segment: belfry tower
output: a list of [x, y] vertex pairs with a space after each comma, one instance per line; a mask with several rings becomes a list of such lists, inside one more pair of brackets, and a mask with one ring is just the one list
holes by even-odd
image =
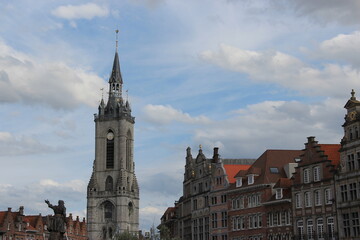
[[116, 49], [111, 76], [109, 79], [109, 95], [106, 105], [102, 98], [98, 110], [98, 114], [94, 114], [95, 128], [95, 157], [92, 174], [87, 189], [87, 221], [88, 235], [90, 240], [102, 240], [111, 239], [117, 233], [128, 231], [134, 234], [138, 234], [139, 222], [139, 189], [135, 173], [135, 168], [133, 158], [134, 127], [135, 119], [131, 114], [131, 109], [128, 100], [124, 101], [122, 94], [122, 88], [123, 80], [121, 74], [116, 40]]

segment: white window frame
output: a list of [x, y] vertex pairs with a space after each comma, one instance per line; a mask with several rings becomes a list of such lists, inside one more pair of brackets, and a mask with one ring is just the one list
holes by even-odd
[[250, 174], [249, 176], [248, 174], [248, 185], [250, 185], [254, 184], [254, 174]]
[[236, 187], [241, 187], [242, 185], [242, 177], [238, 178], [236, 178]]
[[309, 168], [305, 168], [303, 171], [303, 182], [306, 183], [310, 183], [310, 172]]
[[321, 196], [321, 191], [319, 190], [315, 190], [314, 193], [314, 198], [315, 206], [320, 206], [322, 205]]
[[301, 194], [300, 193], [296, 193], [295, 196], [295, 200], [296, 208], [301, 208], [302, 206], [301, 198]]
[[276, 194], [276, 199], [282, 199], [283, 197], [283, 189], [282, 188], [278, 188], [277, 187], [276, 192], [275, 196]]
[[315, 166], [313, 169], [313, 176], [314, 182], [316, 182], [320, 181], [320, 166]]
[[307, 234], [308, 240], [313, 240], [314, 238], [314, 226], [313, 221], [312, 219], [308, 219], [306, 223], [307, 223]]
[[304, 197], [305, 207], [310, 207], [312, 206], [311, 201], [312, 200], [311, 197], [311, 193], [312, 192], [308, 191], [304, 193]]
[[330, 188], [326, 188], [324, 191], [324, 196], [325, 200], [324, 198], [324, 203], [328, 205], [328, 204], [332, 204], [332, 192]]

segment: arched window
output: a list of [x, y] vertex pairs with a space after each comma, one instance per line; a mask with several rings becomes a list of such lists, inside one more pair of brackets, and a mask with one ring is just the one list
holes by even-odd
[[104, 216], [105, 220], [111, 220], [113, 219], [113, 215], [114, 207], [112, 203], [110, 202], [106, 202], [104, 205]]
[[104, 239], [105, 240], [106, 238], [107, 233], [106, 235], [107, 232], [105, 227], [103, 227], [102, 232], [102, 239]]
[[110, 129], [108, 133], [107, 132], [106, 153], [106, 168], [109, 169], [114, 168], [114, 134]]
[[131, 133], [129, 130], [127, 134], [126, 145], [126, 168], [129, 170], [131, 170], [131, 163], [132, 147], [132, 138]]
[[110, 176], [109, 175], [106, 179], [105, 186], [105, 191], [113, 191], [113, 178]]

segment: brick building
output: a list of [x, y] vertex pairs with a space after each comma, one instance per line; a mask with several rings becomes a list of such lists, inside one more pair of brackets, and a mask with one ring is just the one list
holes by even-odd
[[292, 192], [293, 228], [294, 226], [295, 239], [337, 239], [336, 212], [336, 205], [334, 199], [335, 194], [334, 173], [339, 163], [340, 153], [339, 155], [340, 144], [318, 144], [314, 137], [308, 137], [308, 141], [305, 145], [305, 149], [300, 157], [293, 180]]
[[[47, 240], [49, 237], [49, 233], [47, 230], [47, 226], [48, 218], [40, 215], [24, 215], [24, 207], [20, 206], [19, 211], [12, 212], [10, 207], [7, 211], [0, 211], [0, 240], [23, 240], [27, 239], [36, 240]], [[78, 217], [74, 220], [71, 214], [66, 218], [66, 232], [65, 236], [70, 240], [88, 240], [87, 235], [85, 218], [81, 222]]]
[[[269, 205], [264, 204], [272, 201], [273, 196], [275, 192], [274, 186], [278, 182], [280, 178], [289, 178], [293, 175], [291, 170], [296, 163], [295, 159], [301, 154], [301, 151], [295, 150], [267, 150], [262, 154], [248, 170], [241, 170], [235, 177], [237, 182], [232, 185], [228, 191], [229, 209], [228, 213], [229, 217], [229, 238], [235, 240], [262, 240], [269, 239], [269, 235], [268, 228], [274, 227], [269, 223], [273, 222], [275, 226], [282, 225], [283, 220], [279, 219], [275, 221], [277, 215], [271, 220], [267, 220], [268, 215], [265, 213], [269, 210]], [[288, 217], [288, 211], [282, 211], [279, 216], [284, 218]], [[278, 208], [281, 209], [280, 203]], [[285, 221], [285, 225], [289, 223]], [[282, 185], [279, 185], [281, 190]]]

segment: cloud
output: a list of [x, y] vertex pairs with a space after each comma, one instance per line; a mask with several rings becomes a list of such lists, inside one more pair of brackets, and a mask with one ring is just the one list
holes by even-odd
[[341, 110], [344, 103], [338, 100], [328, 98], [325, 102], [319, 103], [307, 104], [295, 101], [267, 101], [249, 105], [245, 108], [233, 112], [234, 115], [228, 119], [224, 120], [215, 121], [209, 126], [202, 128], [195, 129], [193, 141], [203, 144], [205, 148], [211, 148], [219, 143], [223, 146], [220, 150], [221, 154], [227, 157], [258, 157], [261, 153], [267, 149], [302, 149], [306, 137], [315, 135], [324, 143], [339, 143], [341, 138]]
[[168, 105], [164, 106], [165, 105], [155, 105], [149, 104], [144, 107], [143, 112], [145, 114], [145, 118], [150, 121], [154, 123], [161, 124], [168, 124], [172, 122], [180, 122], [190, 124], [206, 124], [210, 122], [210, 121], [207, 117], [203, 116], [191, 117], [188, 113], [184, 113], [180, 110], [175, 109], [172, 107]]
[[80, 68], [73, 68], [62, 62], [43, 62], [39, 60], [20, 52], [16, 51], [5, 44], [4, 42], [0, 41], [0, 102], [12, 103], [19, 102], [26, 104], [38, 104], [47, 105], [53, 108], [59, 109], [71, 109], [83, 104], [95, 107], [97, 104], [99, 89], [105, 86], [105, 81], [93, 73]]
[[69, 20], [80, 19], [85, 19], [90, 20], [96, 17], [104, 17], [108, 16], [109, 12], [108, 8], [103, 6], [98, 6], [97, 4], [93, 3], [88, 3], [86, 4], [80, 5], [74, 6], [76, 5], [71, 5], [61, 6], [52, 11], [52, 14], [57, 17], [62, 18]]
[[86, 199], [86, 186], [85, 182], [76, 179], [66, 182], [60, 183], [50, 179], [44, 179], [37, 182], [29, 182], [28, 185], [22, 187], [14, 186], [10, 184], [0, 184], [0, 197], [2, 200], [0, 204], [0, 209], [5, 209], [9, 206], [16, 210], [20, 205], [25, 207], [26, 214], [36, 214], [40, 213], [43, 215], [52, 214], [52, 212], [44, 202], [44, 199], [49, 199], [51, 203], [57, 205], [57, 201], [61, 199], [65, 201], [65, 205], [67, 209], [67, 213], [74, 213], [80, 216], [80, 218], [85, 217], [79, 209], [83, 209]]
[[360, 14], [359, 16], [360, 9], [360, 5], [358, 0], [349, 0], [345, 1], [331, 0], [319, 0], [315, 1], [309, 0], [292, 0], [283, 2], [285, 1], [280, 2], [274, 1], [277, 5], [290, 6], [294, 9], [298, 16], [307, 16], [316, 21], [325, 24], [329, 22], [336, 22], [341, 24], [350, 25], [358, 25], [360, 21]]
[[14, 135], [9, 132], [0, 132], [0, 156], [14, 156], [21, 155], [40, 154], [52, 152], [53, 153], [61, 150], [60, 148], [56, 148], [49, 145], [44, 144], [40, 142], [36, 139], [32, 137], [28, 136], [19, 136], [19, 137]]
[[[347, 92], [353, 88], [360, 88], [360, 72], [349, 66], [342, 66], [335, 64], [325, 64], [320, 68], [313, 67], [306, 64], [300, 60], [287, 54], [277, 51], [252, 51], [244, 50], [231, 46], [225, 44], [221, 44], [217, 52], [209, 51], [205, 51], [200, 54], [200, 58], [214, 64], [226, 69], [247, 74], [251, 80], [262, 82], [274, 83], [287, 88], [298, 91], [305, 95], [316, 96], [327, 96], [344, 97], [343, 93]], [[345, 91], [338, 91], [340, 89]]]
[[318, 55], [323, 58], [331, 59], [336, 60], [342, 60], [346, 62], [351, 64], [353, 67], [360, 68], [360, 58], [358, 57], [360, 54], [360, 31], [356, 31], [349, 34], [340, 34], [333, 38], [322, 42], [319, 46], [319, 51]]

